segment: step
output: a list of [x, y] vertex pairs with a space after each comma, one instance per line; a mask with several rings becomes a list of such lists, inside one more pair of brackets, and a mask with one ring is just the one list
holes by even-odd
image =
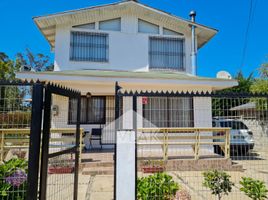
[[114, 173], [114, 168], [112, 167], [96, 167], [92, 168], [84, 168], [82, 172], [82, 175], [113, 175]]
[[93, 161], [91, 162], [82, 163], [81, 165], [83, 168], [102, 167], [112, 167], [114, 166], [114, 162], [100, 162], [96, 161], [96, 162]]

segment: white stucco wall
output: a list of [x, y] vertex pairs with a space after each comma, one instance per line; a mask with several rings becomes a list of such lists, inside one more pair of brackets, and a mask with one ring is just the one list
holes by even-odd
[[194, 97], [193, 101], [194, 109], [194, 126], [197, 127], [203, 127], [207, 128], [208, 127], [212, 127], [212, 101], [211, 97]]
[[[141, 33], [138, 33], [138, 17], [125, 15], [126, 16], [121, 16], [121, 32], [113, 31], [87, 30], [83, 29], [71, 28], [75, 24], [62, 25], [56, 27], [55, 52], [55, 71], [70, 70], [90, 69], [111, 70], [119, 70], [142, 71], [148, 71], [149, 59], [148, 45], [149, 43], [148, 37], [153, 35]], [[78, 62], [70, 61], [69, 57], [70, 55], [70, 30], [77, 30], [93, 32], [104, 32], [109, 34], [109, 62], [105, 63], [91, 62]], [[189, 35], [185, 35], [185, 61], [186, 71], [191, 74], [191, 61], [190, 57], [191, 49], [191, 40]], [[159, 24], [161, 30], [163, 29], [163, 25]], [[170, 37], [175, 37], [173, 36], [167, 36]]]

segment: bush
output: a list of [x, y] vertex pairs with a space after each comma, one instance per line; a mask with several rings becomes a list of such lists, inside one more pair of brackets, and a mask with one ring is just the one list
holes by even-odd
[[242, 186], [243, 187], [239, 189], [244, 192], [248, 197], [254, 200], [262, 200], [267, 199], [267, 193], [268, 191], [266, 187], [264, 182], [262, 181], [253, 179], [249, 177], [242, 177], [242, 179], [240, 182], [240, 183]]
[[204, 180], [203, 185], [211, 190], [213, 195], [217, 196], [219, 200], [221, 199], [223, 195], [227, 195], [231, 192], [233, 184], [230, 180], [230, 176], [226, 173], [222, 171], [221, 171], [214, 170], [214, 171], [203, 172]]
[[18, 200], [22, 200], [26, 199], [27, 179], [27, 163], [25, 160], [21, 159], [12, 159], [0, 165], [0, 199], [11, 200], [15, 199]]
[[18, 111], [14, 112], [2, 113], [0, 115], [0, 122], [1, 120], [0, 128], [6, 129], [9, 128], [25, 128], [30, 126], [31, 117], [31, 113], [29, 112], [23, 112]]
[[166, 200], [170, 200], [174, 198], [176, 193], [179, 189], [179, 184], [173, 181], [172, 177], [164, 173], [156, 173], [156, 174], [145, 177], [139, 178], [137, 184], [138, 196], [138, 200], [153, 200], [157, 199]]

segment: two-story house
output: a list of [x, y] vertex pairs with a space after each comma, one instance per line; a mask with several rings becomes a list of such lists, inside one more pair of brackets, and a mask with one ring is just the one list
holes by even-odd
[[[175, 91], [211, 91], [223, 89], [237, 85], [235, 80], [208, 78], [197, 76], [196, 52], [202, 47], [218, 32], [214, 29], [195, 22], [195, 13], [191, 12], [191, 20], [186, 20], [135, 1], [122, 1], [116, 3], [68, 11], [34, 18], [35, 23], [50, 45], [55, 55], [55, 67], [53, 72], [33, 72], [23, 71], [18, 73], [17, 77], [23, 79], [36, 79], [58, 83], [82, 91], [82, 100], [81, 121], [82, 127], [90, 131], [92, 127], [104, 126], [114, 121], [114, 94], [115, 82], [118, 81], [124, 90]], [[139, 114], [157, 126], [211, 126], [208, 120], [199, 120], [205, 117], [211, 118], [211, 101], [188, 98], [178, 98], [168, 102], [165, 98], [152, 98], [146, 99], [146, 105], [143, 105], [142, 98], [138, 99]], [[72, 114], [73, 105], [71, 99], [54, 98], [53, 104], [58, 107], [58, 115], [53, 116], [52, 123], [56, 126], [71, 127], [77, 118]], [[114, 131], [106, 131], [103, 135], [102, 143], [114, 143]], [[168, 108], [173, 107], [174, 112], [178, 111], [182, 113], [177, 116], [173, 113], [163, 114], [153, 114], [153, 110], [163, 110]], [[196, 108], [201, 105], [208, 110], [206, 114], [204, 110], [200, 113]], [[167, 114], [172, 122], [167, 124], [158, 122], [166, 121]], [[123, 104], [123, 110], [127, 111], [127, 96]], [[150, 108], [151, 112], [145, 112], [146, 108]], [[183, 123], [179, 123], [178, 118], [182, 118]], [[206, 121], [204, 125], [199, 122]]]

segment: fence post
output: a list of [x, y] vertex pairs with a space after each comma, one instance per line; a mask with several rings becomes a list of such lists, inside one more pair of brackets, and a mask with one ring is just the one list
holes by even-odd
[[134, 171], [135, 175], [135, 199], [137, 199], [137, 184], [138, 174], [137, 176], [138, 171], [138, 167], [137, 164], [138, 166], [137, 158], [138, 154], [137, 143], [138, 140], [137, 135], [137, 97], [135, 94], [133, 97], [132, 107], [133, 105], [133, 128], [135, 136], [135, 164], [134, 162], [135, 166], [135, 173]]
[[117, 199], [116, 194], [117, 174], [117, 132], [119, 129], [120, 124], [119, 120], [120, 114], [120, 98], [118, 94], [118, 93], [121, 88], [118, 83], [117, 81], [115, 84], [115, 139], [114, 150], [115, 148], [114, 157], [114, 200], [116, 200]]
[[43, 130], [42, 145], [42, 153], [41, 164], [40, 183], [40, 200], [46, 200], [47, 182], [48, 161], [49, 149], [50, 128], [51, 126], [51, 110], [52, 98], [52, 94], [50, 90], [50, 85], [47, 85], [45, 92], [44, 112]]
[[116, 199], [114, 200], [135, 200], [136, 190], [136, 172], [135, 174], [136, 166], [135, 162], [136, 158], [135, 154], [136, 148], [135, 142], [136, 138], [135, 134], [136, 134], [134, 130], [120, 130], [122, 131], [117, 131], [117, 147], [116, 151], [117, 157], [117, 162], [116, 160], [117, 165], [116, 170], [117, 168], [116, 179]]
[[79, 94], [79, 96], [77, 98], [77, 114], [76, 131], [76, 142], [75, 159], [75, 169], [74, 186], [74, 198], [72, 199], [77, 200], [78, 198], [78, 176], [80, 165], [80, 146], [80, 132], [81, 134], [80, 127], [80, 123], [81, 99], [81, 94]]
[[37, 83], [33, 85], [32, 97], [32, 108], [31, 121], [30, 138], [29, 151], [28, 172], [28, 179], [27, 196], [27, 200], [37, 200], [38, 196], [38, 184], [39, 166], [40, 152], [42, 125], [42, 121], [43, 99], [43, 85], [39, 83]]

